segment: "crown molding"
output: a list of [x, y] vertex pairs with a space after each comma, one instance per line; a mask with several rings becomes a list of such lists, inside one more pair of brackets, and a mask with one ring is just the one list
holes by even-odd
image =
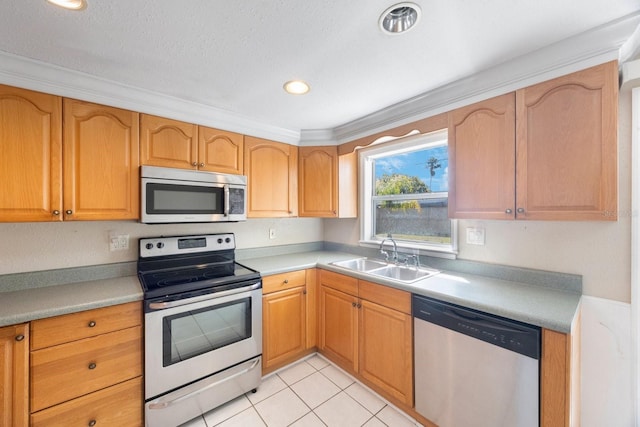
[[402, 102], [398, 103], [333, 129], [336, 142], [340, 144], [448, 111], [521, 88], [606, 62], [620, 59], [621, 49], [630, 38], [640, 23], [640, 13], [635, 13], [566, 39], [480, 72], [468, 77], [437, 88]]
[[640, 13], [635, 13], [587, 31], [467, 77], [427, 92], [332, 129], [292, 129], [269, 125], [229, 111], [135, 87], [35, 60], [0, 51], [0, 83], [53, 94], [199, 124], [302, 146], [313, 145], [337, 145], [454, 109], [611, 60], [623, 61], [640, 54]]
[[253, 120], [229, 111], [131, 86], [39, 61], [0, 51], [0, 83], [61, 96], [117, 107], [226, 130], [294, 144], [298, 144], [300, 139], [300, 131], [271, 125]]

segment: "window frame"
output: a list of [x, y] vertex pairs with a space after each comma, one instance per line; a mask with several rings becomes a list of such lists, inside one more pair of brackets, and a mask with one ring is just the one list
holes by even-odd
[[[426, 134], [420, 134], [395, 138], [381, 138], [369, 146], [358, 150], [360, 201], [359, 205], [360, 229], [360, 236], [359, 245], [365, 247], [373, 247], [378, 248], [383, 239], [375, 237], [375, 201], [380, 200], [392, 200], [396, 201], [409, 200], [416, 200], [416, 195], [392, 195], [378, 196], [374, 195], [375, 173], [372, 163], [372, 159], [437, 146], [448, 140], [448, 133], [446, 129]], [[418, 254], [454, 259], [458, 253], [458, 225], [456, 219], [449, 219], [451, 227], [451, 244], [422, 243], [418, 241], [402, 240], [396, 240], [398, 252]], [[448, 196], [448, 192], [425, 193], [419, 196], [418, 199], [440, 199]]]

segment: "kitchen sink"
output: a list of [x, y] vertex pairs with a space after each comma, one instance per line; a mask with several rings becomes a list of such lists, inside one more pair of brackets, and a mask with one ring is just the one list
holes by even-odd
[[348, 260], [332, 262], [331, 265], [363, 273], [398, 281], [405, 283], [410, 283], [427, 278], [439, 273], [438, 270], [425, 267], [411, 267], [394, 264], [382, 261], [372, 260], [365, 258], [357, 258]]
[[331, 263], [332, 265], [362, 272], [368, 272], [368, 271], [388, 266], [388, 263], [381, 261], [372, 260], [365, 258], [356, 258], [358, 259], [353, 259], [335, 262]]

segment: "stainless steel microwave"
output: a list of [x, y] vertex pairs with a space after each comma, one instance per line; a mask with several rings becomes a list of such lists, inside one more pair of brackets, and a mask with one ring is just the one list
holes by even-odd
[[246, 176], [150, 166], [141, 166], [141, 223], [191, 223], [246, 221], [247, 189], [247, 181]]

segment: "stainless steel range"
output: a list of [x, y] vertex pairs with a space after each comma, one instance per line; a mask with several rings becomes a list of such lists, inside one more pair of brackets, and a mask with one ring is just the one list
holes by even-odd
[[262, 286], [260, 273], [235, 262], [235, 238], [232, 233], [207, 235], [149, 238], [140, 239], [140, 256], [138, 262], [138, 275], [144, 291], [145, 317], [145, 417], [147, 427], [175, 427], [244, 393], [257, 388], [261, 380], [262, 320]]

